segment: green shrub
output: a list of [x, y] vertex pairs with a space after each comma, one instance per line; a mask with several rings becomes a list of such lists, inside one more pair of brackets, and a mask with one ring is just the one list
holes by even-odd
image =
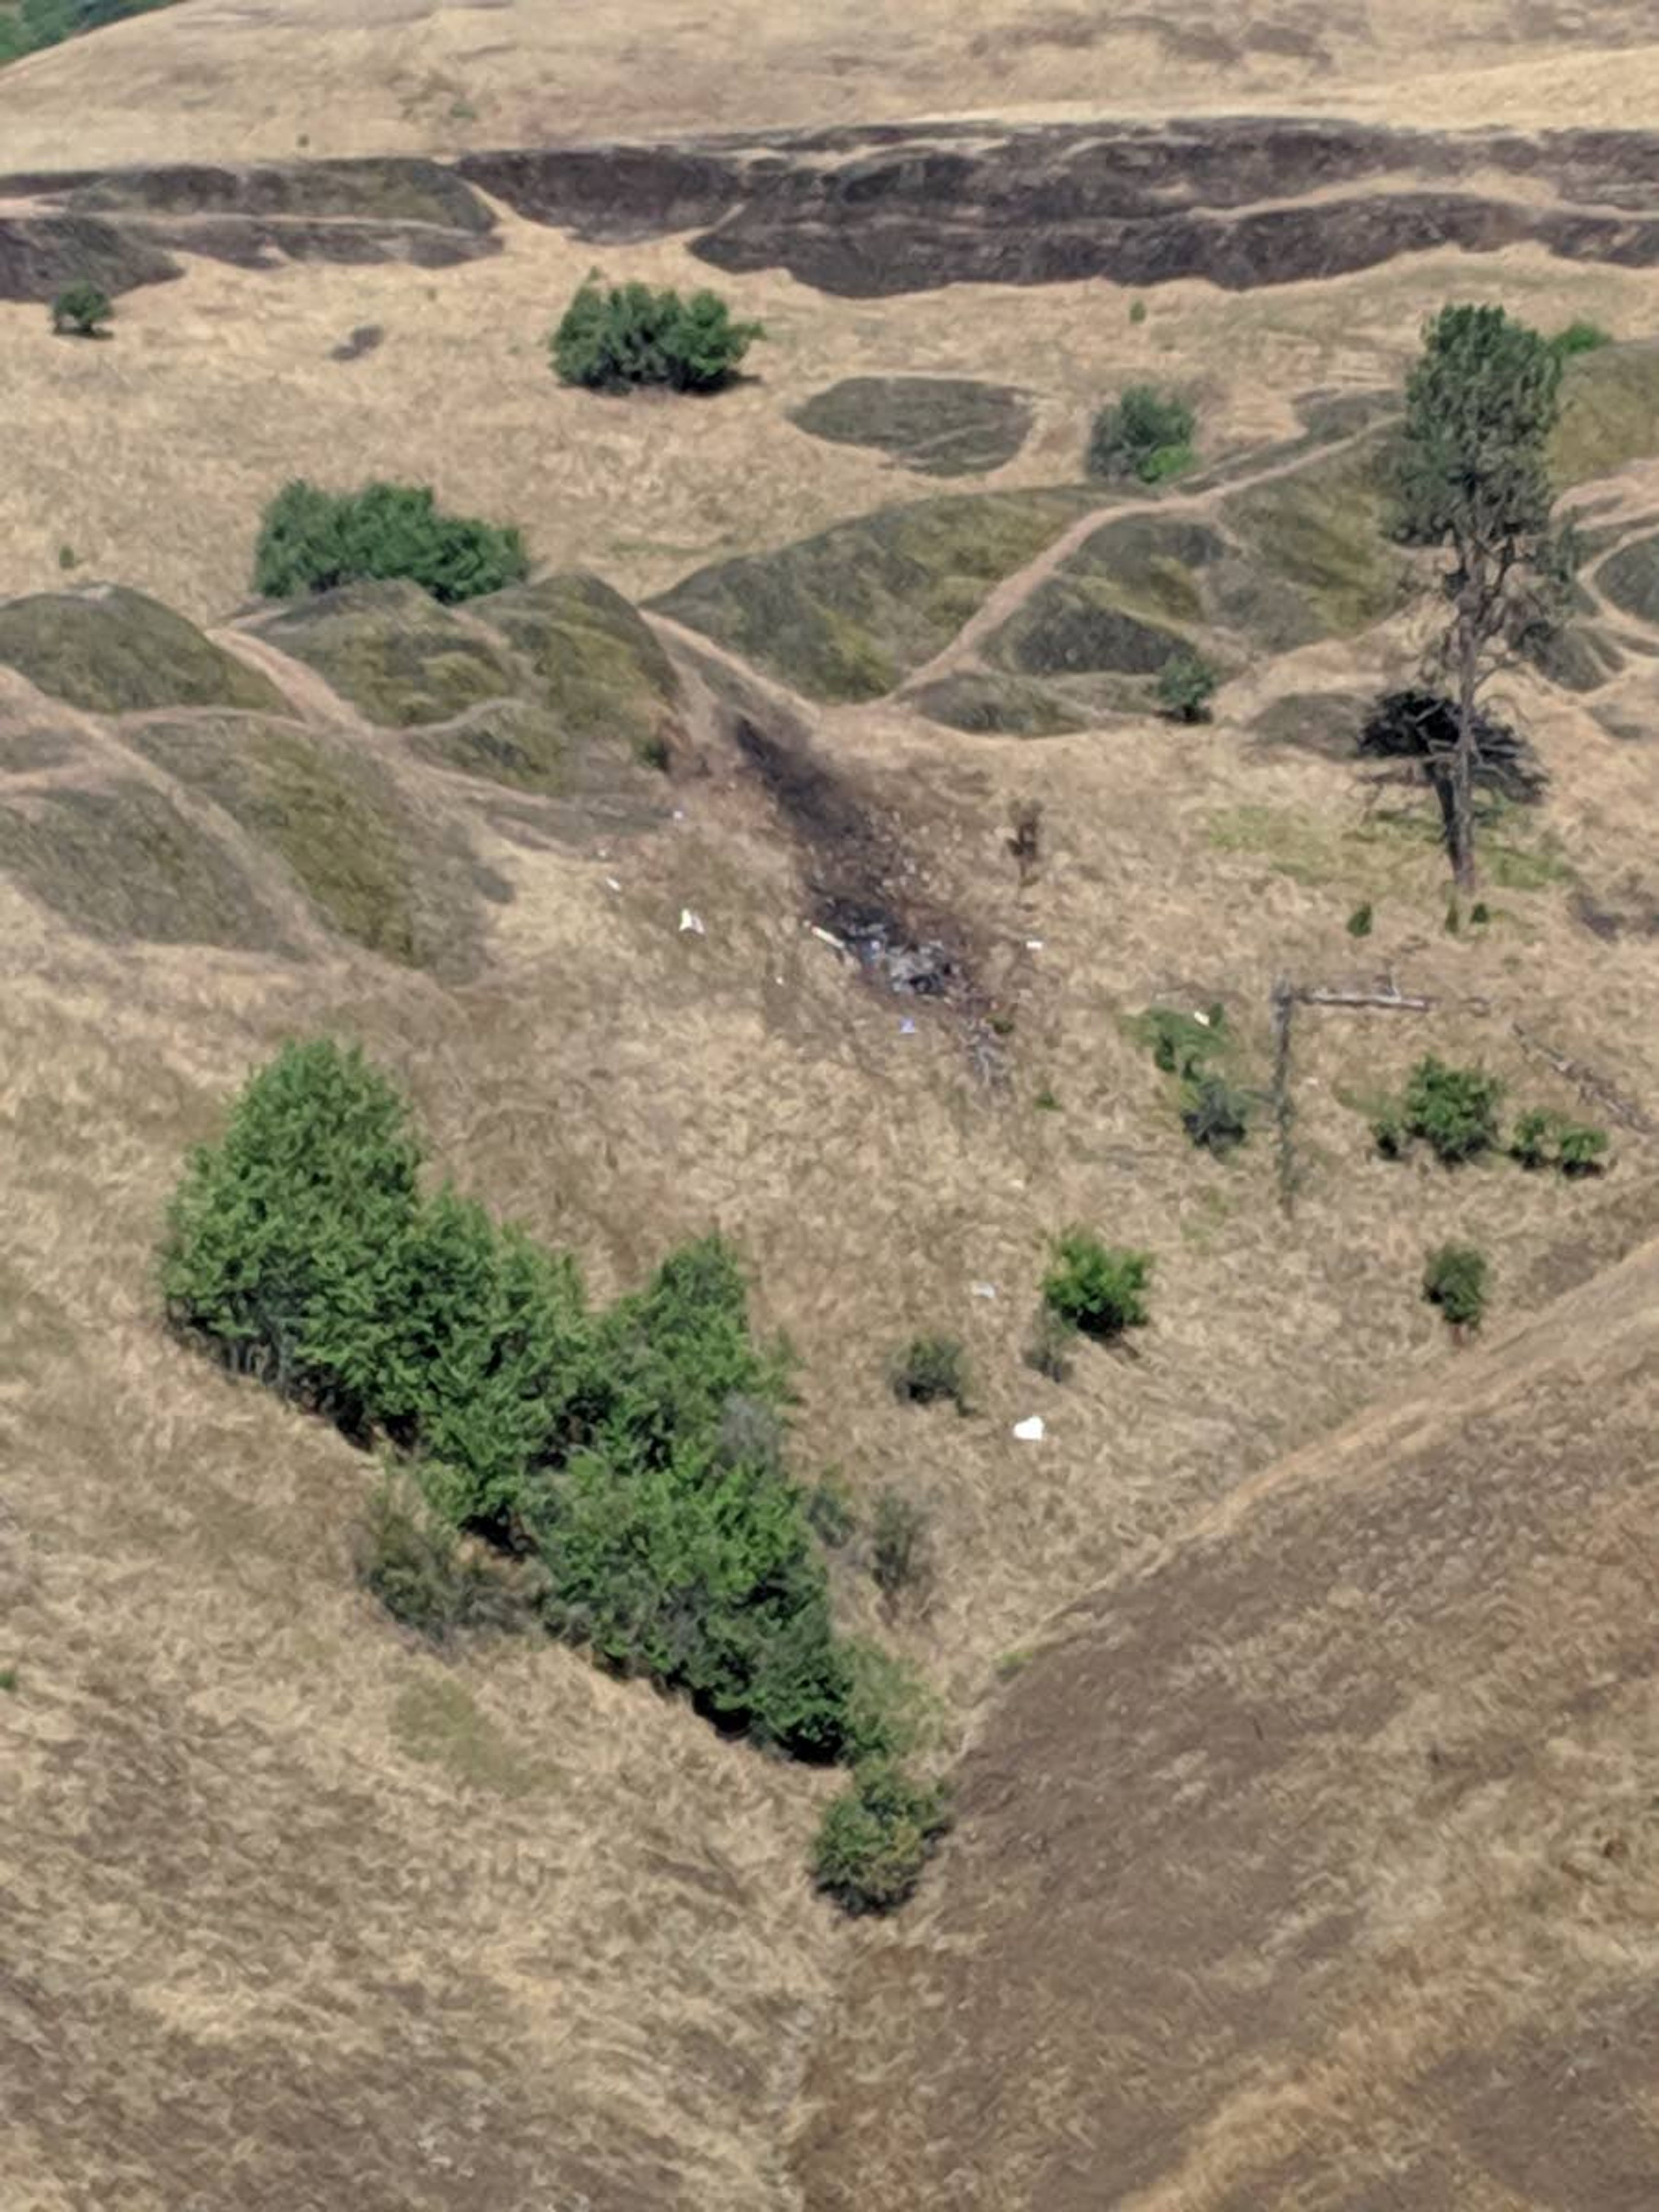
[[731, 381], [753, 342], [765, 335], [761, 324], [733, 322], [726, 303], [706, 289], [683, 301], [678, 292], [635, 283], [605, 289], [590, 278], [575, 295], [552, 336], [550, 345], [554, 370], [562, 383], [614, 392], [649, 386], [664, 386], [683, 392], [713, 392]]
[[1165, 1007], [1149, 1008], [1127, 1024], [1130, 1035], [1150, 1051], [1156, 1067], [1186, 1082], [1195, 1081], [1206, 1073], [1208, 1060], [1229, 1049], [1231, 1040], [1223, 1006], [1216, 1003], [1201, 1016]]
[[1249, 1133], [1251, 1103], [1250, 1095], [1217, 1075], [1204, 1075], [1190, 1085], [1182, 1115], [1182, 1124], [1194, 1145], [1221, 1157], [1244, 1143]]
[[816, 1885], [851, 1914], [877, 1913], [892, 1910], [914, 1894], [928, 1858], [949, 1823], [942, 1792], [915, 1782], [891, 1761], [879, 1759], [860, 1767], [846, 1790], [828, 1806], [815, 1840], [811, 1864]]
[[857, 1516], [838, 1475], [831, 1471], [804, 1492], [803, 1505], [808, 1522], [821, 1542], [830, 1549], [840, 1549], [850, 1541], [858, 1527]]
[[1374, 921], [1374, 909], [1370, 902], [1365, 902], [1354, 909], [1348, 918], [1346, 927], [1347, 933], [1355, 939], [1361, 939], [1370, 936], [1372, 931]]
[[872, 1524], [871, 1574], [882, 1595], [888, 1599], [926, 1579], [927, 1516], [918, 1502], [890, 1487], [879, 1492]]
[[1024, 1353], [1024, 1363], [1030, 1368], [1057, 1383], [1065, 1383], [1072, 1376], [1078, 1333], [1075, 1326], [1045, 1304], [1039, 1305], [1031, 1337]]
[[1529, 1171], [1552, 1167], [1567, 1177], [1577, 1178], [1602, 1172], [1610, 1140], [1607, 1131], [1592, 1125], [1577, 1124], [1547, 1109], [1530, 1109], [1517, 1117], [1508, 1146], [1512, 1158]]
[[1566, 1122], [1560, 1127], [1557, 1140], [1557, 1164], [1562, 1175], [1575, 1179], [1603, 1172], [1610, 1141], [1607, 1131], [1595, 1127]]
[[1185, 401], [1145, 384], [1127, 387], [1119, 402], [1101, 410], [1093, 424], [1085, 461], [1091, 476], [1109, 480], [1136, 479], [1152, 484], [1175, 476], [1192, 464], [1195, 416]]
[[1167, 717], [1182, 724], [1195, 725], [1209, 720], [1210, 704], [1220, 680], [1217, 672], [1197, 653], [1185, 650], [1174, 653], [1159, 672], [1156, 686], [1158, 702]]
[[1613, 343], [1611, 335], [1598, 325], [1579, 318], [1550, 337], [1549, 348], [1563, 362], [1580, 355], [1605, 348]]
[[413, 1262], [419, 1212], [419, 1151], [402, 1097], [358, 1053], [325, 1040], [289, 1045], [241, 1093], [221, 1143], [196, 1152], [172, 1205], [162, 1263], [162, 1287], [172, 1323], [225, 1363], [324, 1413], [358, 1438], [401, 1407], [408, 1395], [404, 1314], [417, 1289]]
[[1438, 1307], [1449, 1324], [1458, 1330], [1479, 1327], [1487, 1303], [1488, 1267], [1484, 1255], [1474, 1247], [1449, 1242], [1429, 1253], [1422, 1285], [1425, 1299]]
[[970, 1366], [965, 1349], [959, 1339], [941, 1335], [914, 1337], [895, 1357], [890, 1369], [890, 1381], [895, 1395], [904, 1403], [929, 1404], [946, 1400], [954, 1402], [960, 1415], [969, 1413]]
[[1107, 1247], [1090, 1231], [1076, 1226], [1054, 1240], [1051, 1266], [1042, 1284], [1043, 1301], [1048, 1309], [1079, 1331], [1101, 1338], [1117, 1337], [1128, 1328], [1145, 1326], [1149, 1317], [1146, 1297], [1152, 1267], [1152, 1256], [1143, 1252]]
[[1137, 299], [1132, 302], [1129, 311], [1129, 320], [1132, 325], [1139, 326], [1146, 322], [1148, 311], [1145, 300]]
[[113, 315], [113, 304], [106, 293], [91, 282], [78, 281], [58, 291], [51, 305], [52, 327], [55, 334], [88, 337], [99, 337]]
[[466, 1550], [451, 1551], [434, 1527], [469, 1531], [535, 1563], [535, 1600], [547, 1625], [617, 1668], [684, 1691], [711, 1719], [806, 1759], [855, 1759], [884, 1741], [868, 1669], [836, 1631], [805, 1499], [782, 1464], [787, 1349], [754, 1340], [742, 1268], [718, 1237], [674, 1252], [645, 1288], [590, 1316], [575, 1268], [446, 1188], [422, 1199], [420, 1153], [401, 1097], [358, 1054], [324, 1042], [290, 1045], [244, 1090], [220, 1143], [195, 1153], [171, 1209], [161, 1278], [173, 1326], [223, 1360], [329, 1415], [360, 1443], [382, 1436], [418, 1474], [422, 1510], [387, 1507], [372, 1527], [363, 1572], [399, 1616], [434, 1633], [466, 1617], [481, 1592]]
[[1503, 1086], [1499, 1079], [1480, 1069], [1451, 1067], [1430, 1054], [1414, 1068], [1399, 1107], [1386, 1113], [1373, 1127], [1379, 1149], [1391, 1157], [1401, 1157], [1413, 1139], [1426, 1142], [1442, 1164], [1451, 1166], [1475, 1158], [1498, 1144], [1498, 1110]]
[[442, 603], [456, 603], [501, 589], [526, 577], [529, 562], [518, 530], [441, 512], [431, 488], [374, 482], [357, 493], [333, 494], [297, 478], [287, 483], [265, 508], [256, 550], [254, 589], [270, 598], [289, 598], [331, 590], [352, 581], [398, 579], [411, 580]]

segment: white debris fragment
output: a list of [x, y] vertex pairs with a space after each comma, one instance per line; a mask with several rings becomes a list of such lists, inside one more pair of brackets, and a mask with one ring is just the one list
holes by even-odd
[[899, 1025], [899, 1034], [906, 1036], [912, 1036], [917, 1033], [917, 1026], [914, 1018], [907, 1015], [901, 1019]]
[[620, 893], [622, 886], [617, 878], [608, 875], [603, 879], [606, 886], [611, 892]]
[[682, 933], [691, 933], [701, 937], [706, 934], [705, 925], [701, 916], [690, 908], [683, 908], [680, 915], [679, 928]]
[[1044, 949], [1044, 940], [1039, 937], [1025, 939], [1025, 949], [1030, 951], [1039, 952]]
[[1012, 1434], [1016, 1439], [1023, 1441], [1042, 1441], [1046, 1433], [1044, 1420], [1040, 1415], [1033, 1415], [1013, 1424]]
[[1211, 1018], [1209, 1013], [1202, 1010], [1194, 1009], [1193, 1018], [1199, 1024], [1207, 1028], [1210, 1024]]
[[830, 931], [817, 925], [810, 925], [811, 933], [843, 957], [848, 957], [849, 950], [844, 942]]
[[995, 1299], [998, 1296], [997, 1285], [987, 1281], [975, 1281], [971, 1286], [972, 1296], [985, 1299]]

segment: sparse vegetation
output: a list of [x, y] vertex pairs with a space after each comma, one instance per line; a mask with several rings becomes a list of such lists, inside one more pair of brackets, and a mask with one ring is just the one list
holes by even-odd
[[892, 1910], [913, 1895], [929, 1856], [950, 1823], [944, 1797], [939, 1790], [914, 1781], [892, 1762], [874, 1761], [860, 1769], [847, 1789], [827, 1808], [813, 1846], [812, 1869], [817, 1887], [851, 1914], [878, 1913]]
[[518, 529], [443, 514], [430, 488], [377, 482], [356, 493], [334, 494], [295, 478], [265, 507], [255, 553], [254, 590], [270, 598], [295, 598], [362, 580], [408, 579], [443, 603], [461, 602], [523, 580], [528, 571], [527, 557]]
[[944, 1401], [954, 1402], [959, 1413], [966, 1416], [970, 1410], [970, 1371], [967, 1352], [959, 1339], [945, 1335], [919, 1335], [910, 1340], [894, 1357], [890, 1371], [890, 1386], [901, 1401], [925, 1405]]
[[926, 1577], [927, 1564], [927, 1516], [917, 1501], [890, 1486], [878, 1494], [871, 1528], [871, 1576], [883, 1596], [891, 1601], [902, 1590], [919, 1585]]
[[1160, 708], [1170, 719], [1189, 726], [1209, 720], [1210, 704], [1220, 681], [1218, 672], [1199, 653], [1182, 649], [1166, 660], [1157, 678], [1156, 691]]
[[713, 393], [732, 381], [752, 343], [764, 336], [761, 324], [735, 322], [726, 302], [710, 290], [699, 291], [685, 301], [672, 289], [655, 289], [639, 282], [606, 289], [590, 278], [574, 296], [550, 338], [553, 367], [561, 382], [613, 393], [654, 385], [683, 392]]
[[1221, 1156], [1247, 1140], [1254, 1102], [1251, 1094], [1232, 1080], [1227, 1070], [1236, 1045], [1222, 1006], [1217, 1003], [1200, 1014], [1165, 1007], [1151, 1007], [1128, 1024], [1129, 1033], [1151, 1050], [1156, 1066], [1177, 1079], [1182, 1123], [1194, 1145]]
[[19, 1686], [19, 1670], [14, 1664], [0, 1668], [0, 1693], [15, 1694]]
[[1378, 1149], [1389, 1158], [1403, 1158], [1414, 1140], [1426, 1143], [1443, 1164], [1453, 1166], [1472, 1160], [1495, 1148], [1499, 1141], [1498, 1110], [1504, 1088], [1499, 1079], [1480, 1068], [1450, 1066], [1430, 1054], [1417, 1063], [1399, 1104], [1388, 1108], [1372, 1124]]
[[1478, 1327], [1485, 1313], [1488, 1293], [1488, 1266], [1486, 1258], [1476, 1248], [1459, 1243], [1447, 1243], [1429, 1253], [1423, 1281], [1423, 1297], [1439, 1309], [1448, 1322], [1458, 1332]]
[[115, 310], [108, 295], [95, 283], [79, 280], [61, 289], [51, 302], [51, 321], [53, 333], [91, 339], [104, 335]]
[[[399, 1454], [439, 1522], [537, 1560], [537, 1598], [547, 1625], [613, 1666], [684, 1690], [714, 1721], [805, 1759], [860, 1756], [880, 1741], [863, 1670], [831, 1623], [826, 1577], [801, 1492], [784, 1471], [776, 1411], [787, 1391], [787, 1354], [752, 1340], [743, 1272], [717, 1237], [672, 1253], [645, 1289], [592, 1314], [574, 1267], [447, 1189], [422, 1196], [420, 1150], [403, 1098], [358, 1053], [322, 1041], [289, 1045], [241, 1094], [222, 1142], [196, 1152], [171, 1209], [161, 1281], [173, 1327], [223, 1361], [330, 1418], [360, 1444], [379, 1438]], [[405, 1506], [385, 1505], [373, 1530], [365, 1573], [407, 1620], [440, 1632], [483, 1598], [466, 1562]]]
[[1153, 1266], [1150, 1254], [1107, 1246], [1087, 1229], [1074, 1226], [1054, 1240], [1050, 1267], [1041, 1285], [1045, 1304], [1060, 1320], [1082, 1333], [1101, 1339], [1115, 1339], [1131, 1328], [1145, 1326], [1150, 1318], [1146, 1298]]
[[1374, 921], [1374, 908], [1371, 901], [1363, 902], [1350, 914], [1346, 925], [1347, 933], [1352, 939], [1361, 939], [1371, 935]]
[[1601, 326], [1588, 319], [1577, 319], [1551, 337], [1548, 342], [1551, 350], [1559, 361], [1565, 362], [1583, 354], [1598, 350], [1613, 343], [1612, 335]]
[[1072, 1376], [1078, 1333], [1075, 1326], [1046, 1303], [1039, 1304], [1033, 1325], [1032, 1334], [1024, 1353], [1025, 1365], [1054, 1382], [1065, 1383]]
[[465, 1543], [453, 1526], [434, 1513], [410, 1480], [389, 1472], [377, 1489], [356, 1546], [358, 1578], [395, 1620], [435, 1643], [444, 1643], [459, 1631], [521, 1626], [534, 1617], [521, 1581], [516, 1585], [508, 1563], [491, 1560]]
[[1128, 386], [1117, 402], [1103, 409], [1094, 420], [1085, 463], [1089, 475], [1109, 481], [1133, 479], [1150, 485], [1170, 479], [1191, 465], [1196, 423], [1194, 411], [1185, 401], [1147, 384]]

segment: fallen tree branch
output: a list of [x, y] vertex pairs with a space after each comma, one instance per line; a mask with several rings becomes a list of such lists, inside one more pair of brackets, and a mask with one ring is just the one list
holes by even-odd
[[1626, 1127], [1647, 1136], [1659, 1135], [1659, 1125], [1638, 1105], [1625, 1097], [1594, 1071], [1549, 1045], [1517, 1021], [1511, 1021], [1511, 1030], [1525, 1051], [1534, 1057], [1540, 1059], [1565, 1079], [1572, 1083], [1581, 1094]]

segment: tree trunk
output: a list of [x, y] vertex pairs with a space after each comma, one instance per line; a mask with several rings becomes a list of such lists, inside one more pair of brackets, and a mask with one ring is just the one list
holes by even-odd
[[1477, 698], [1480, 645], [1480, 628], [1474, 611], [1467, 605], [1460, 611], [1458, 644], [1459, 688], [1456, 740], [1450, 765], [1447, 824], [1455, 888], [1461, 896], [1473, 893], [1477, 883], [1474, 852], [1474, 789], [1478, 750]]

